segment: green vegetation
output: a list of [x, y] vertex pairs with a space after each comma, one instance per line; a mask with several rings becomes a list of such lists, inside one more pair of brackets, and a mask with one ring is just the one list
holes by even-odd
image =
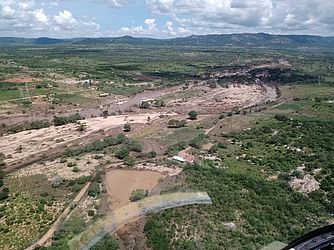
[[[329, 218], [326, 214], [325, 207], [311, 198], [295, 192], [284, 182], [280, 180], [269, 182], [261, 173], [259, 168], [231, 160], [227, 160], [222, 164], [228, 168], [218, 168], [210, 162], [204, 162], [199, 165], [192, 165], [184, 169], [188, 184], [188, 188], [195, 190], [204, 190], [208, 192], [213, 201], [213, 205], [184, 207], [165, 211], [160, 214], [152, 215], [145, 227], [145, 231], [148, 237], [149, 246], [155, 249], [199, 249], [228, 249], [232, 246], [239, 249], [245, 248], [258, 249], [276, 240], [286, 242], [294, 239], [318, 226], [326, 224], [325, 220]], [[233, 229], [228, 226], [230, 222], [234, 223]], [[305, 218], [311, 219], [305, 224]], [[176, 234], [180, 237], [175, 239]]]
[[116, 151], [115, 156], [119, 159], [124, 159], [129, 156], [129, 149], [125, 147], [122, 147], [120, 148]]
[[184, 120], [180, 120], [172, 119], [168, 121], [168, 127], [171, 128], [178, 128], [185, 127], [185, 126], [187, 122]]
[[145, 198], [145, 196], [146, 198], [148, 194], [148, 190], [138, 189], [133, 191], [132, 192], [130, 198], [129, 198], [131, 202], [134, 202]]
[[[334, 173], [333, 166], [334, 132], [333, 110], [323, 108], [315, 110], [313, 106], [323, 102], [316, 102], [314, 97], [318, 94], [315, 88], [319, 90], [324, 88], [309, 86], [310, 90], [314, 91], [310, 96], [312, 104], [307, 100], [296, 99], [292, 102], [298, 102], [300, 113], [295, 113], [296, 109], [289, 107], [290, 112], [282, 113], [283, 109], [279, 107], [258, 113], [248, 113], [244, 116], [235, 116], [224, 119], [221, 124], [228, 122], [234, 124], [242, 119], [248, 128], [246, 120], [255, 121], [251, 129], [238, 129], [225, 134], [221, 133], [222, 137], [210, 148], [209, 153], [222, 158], [222, 162], [205, 161], [183, 168], [183, 174], [186, 180], [186, 185], [176, 187], [180, 190], [194, 190], [207, 191], [213, 200], [213, 205], [185, 207], [166, 211], [152, 216], [145, 225], [145, 231], [148, 238], [149, 246], [155, 249], [228, 249], [232, 246], [238, 249], [258, 249], [274, 241], [288, 242], [314, 229], [329, 224], [333, 210], [333, 199], [334, 195], [333, 186]], [[300, 193], [291, 187], [289, 181], [293, 178], [303, 178], [307, 173], [320, 184], [320, 188], [308, 194]], [[187, 146], [186, 142], [169, 147], [171, 155]], [[211, 135], [209, 140], [218, 140], [217, 131], [223, 131], [227, 128], [222, 127]], [[328, 99], [333, 100], [332, 88], [327, 88]], [[291, 95], [297, 95], [289, 90]]]
[[88, 195], [94, 197], [95, 197], [100, 194], [101, 190], [100, 184], [96, 181], [92, 182], [88, 190]]
[[75, 123], [79, 120], [82, 120], [82, 118], [80, 114], [77, 113], [75, 114], [67, 117], [63, 116], [54, 116], [53, 122], [55, 126], [60, 126], [70, 123]]
[[[62, 182], [62, 184], [54, 188], [45, 175], [34, 175], [32, 176], [25, 176], [17, 177], [7, 176], [4, 182], [10, 191], [8, 198], [4, 201], [0, 203], [0, 245], [5, 249], [23, 249], [33, 241], [37, 240], [50, 226], [54, 220], [59, 214], [64, 204], [72, 199], [71, 190], [72, 188], [67, 181]], [[82, 185], [76, 184], [80, 188]]]
[[45, 128], [51, 126], [50, 122], [46, 120], [33, 120], [35, 121], [27, 122], [23, 122], [25, 123], [10, 126], [6, 126], [6, 125], [1, 128], [0, 129], [1, 133], [16, 133], [21, 132], [27, 130], [31, 130]]
[[123, 130], [126, 132], [130, 132], [131, 130], [131, 125], [129, 123], [125, 123], [127, 124], [124, 124]]
[[196, 120], [198, 115], [199, 114], [195, 111], [194, 110], [190, 111], [188, 115], [189, 115], [189, 119], [192, 120]]

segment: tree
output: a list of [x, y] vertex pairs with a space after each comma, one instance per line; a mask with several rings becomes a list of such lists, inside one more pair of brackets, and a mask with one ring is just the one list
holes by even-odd
[[77, 130], [81, 132], [87, 131], [86, 130], [87, 126], [86, 123], [80, 123], [79, 121], [78, 125]]
[[124, 124], [123, 130], [126, 132], [130, 132], [131, 130], [131, 125], [129, 123], [125, 123], [127, 124]]
[[170, 128], [178, 128], [183, 127], [185, 126], [187, 122], [185, 120], [181, 120], [171, 119], [170, 121], [169, 119], [168, 126]]
[[279, 121], [288, 121], [289, 119], [286, 115], [278, 114], [277, 115], [276, 114], [274, 118]]
[[148, 109], [150, 107], [150, 103], [147, 101], [142, 101], [140, 105], [140, 108], [144, 109]]
[[123, 147], [121, 148], [117, 151], [116, 151], [115, 155], [118, 159], [122, 159], [126, 158], [129, 154], [129, 150], [127, 148]]
[[188, 113], [190, 121], [191, 120], [196, 120], [198, 115], [199, 114], [195, 111], [193, 110]]
[[102, 113], [103, 118], [107, 118], [109, 115], [109, 114], [108, 110], [104, 110]]

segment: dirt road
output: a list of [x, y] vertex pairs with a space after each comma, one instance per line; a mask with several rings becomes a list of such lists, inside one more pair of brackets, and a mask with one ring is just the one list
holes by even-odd
[[66, 219], [69, 214], [71, 210], [71, 207], [76, 205], [83, 197], [85, 194], [91, 183], [90, 182], [85, 185], [74, 199], [72, 203], [66, 208], [47, 232], [35, 243], [31, 246], [25, 249], [28, 250], [32, 250], [36, 248], [38, 246], [42, 246], [52, 238], [54, 234], [57, 230], [62, 222], [62, 221], [66, 220]]

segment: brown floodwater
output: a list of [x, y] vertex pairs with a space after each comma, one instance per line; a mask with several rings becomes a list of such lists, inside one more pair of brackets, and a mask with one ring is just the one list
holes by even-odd
[[105, 181], [109, 195], [110, 195], [113, 210], [124, 206], [130, 203], [129, 199], [132, 192], [137, 189], [151, 190], [159, 182], [157, 181], [161, 178], [165, 176], [159, 172], [151, 171], [125, 170], [117, 169], [119, 170], [112, 170], [106, 173], [106, 177]]

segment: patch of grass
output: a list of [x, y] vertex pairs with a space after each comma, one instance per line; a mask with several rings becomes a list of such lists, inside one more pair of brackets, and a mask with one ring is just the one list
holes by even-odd
[[284, 104], [283, 104], [277, 107], [277, 109], [286, 110], [286, 109], [291, 110], [298, 110], [298, 111], [302, 110], [302, 108], [299, 104], [295, 103], [286, 103]]

